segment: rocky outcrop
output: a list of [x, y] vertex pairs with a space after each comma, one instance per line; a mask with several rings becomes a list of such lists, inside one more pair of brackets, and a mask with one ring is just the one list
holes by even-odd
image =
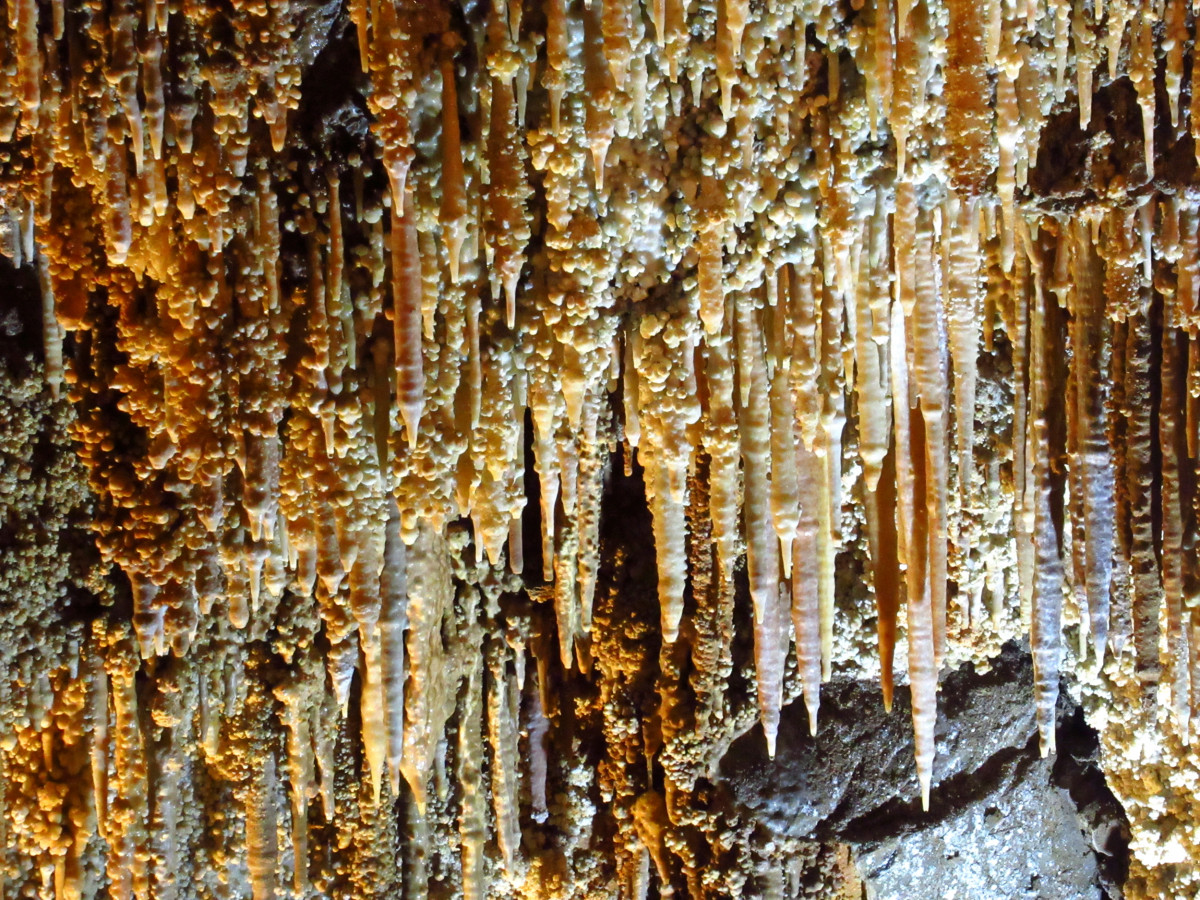
[[957, 898], [963, 900], [1024, 897], [1063, 900], [1119, 896], [1128, 856], [1126, 819], [1096, 765], [1098, 741], [1064, 693], [1059, 709], [1058, 756], [1046, 759], [1039, 755], [1034, 714], [1025, 698], [1033, 680], [1029, 652], [1010, 643], [988, 669], [968, 665], [946, 677], [941, 692], [937, 730], [938, 753], [929, 813], [922, 813], [917, 782], [908, 763], [913, 753], [907, 688], [898, 689], [892, 714], [885, 713], [877, 687], [859, 681], [835, 680], [823, 693], [821, 726], [815, 739], [808, 735], [806, 715], [798, 702], [784, 709], [776, 758], [768, 761], [755, 734], [747, 734], [733, 744], [720, 765], [720, 779], [740, 809], [786, 838], [850, 844], [869, 895], [882, 898]]

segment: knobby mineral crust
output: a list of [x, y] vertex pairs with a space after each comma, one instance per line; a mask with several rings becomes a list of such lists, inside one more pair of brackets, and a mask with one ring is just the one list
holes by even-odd
[[[1195, 708], [1200, 707], [1200, 570], [1196, 551], [1200, 430], [1200, 93], [1192, 91], [1196, 11], [1183, 0], [855, 0], [231, 0], [10, 0], [0, 10], [0, 509], [0, 894], [68, 898], [847, 896], [978, 889], [985, 896], [1120, 890], [1128, 832], [1127, 897], [1193, 897], [1200, 888]], [[1098, 761], [1129, 822], [1062, 759], [1078, 750], [1076, 703], [1099, 735]], [[956, 848], [962, 867], [897, 865], [892, 841]], [[990, 871], [969, 847], [1025, 846], [1030, 866]], [[821, 755], [858, 734], [864, 748], [894, 735], [889, 759]], [[995, 789], [969, 794], [960, 782], [982, 771]], [[1045, 833], [1011, 832], [1013, 821], [1042, 817]], [[745, 759], [779, 778], [738, 776]]]

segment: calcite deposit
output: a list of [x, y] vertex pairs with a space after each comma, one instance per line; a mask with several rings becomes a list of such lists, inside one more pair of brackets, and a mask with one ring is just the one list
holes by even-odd
[[1200, 93], [1192, 89], [1197, 6], [1180, 0], [184, 0], [9, 0], [0, 10], [0, 247], [14, 305], [37, 309], [0, 388], [0, 721], [0, 897], [90, 898], [836, 896], [864, 890], [846, 853], [777, 834], [730, 804], [714, 782], [725, 750], [748, 733], [775, 755], [784, 705], [803, 702], [810, 731], [821, 729], [821, 684], [835, 675], [877, 679], [884, 707], [905, 690], [913, 737], [911, 817], [937, 811], [939, 677], [969, 660], [983, 666], [1011, 638], [1028, 638], [1039, 750], [1054, 755], [1061, 681], [1067, 677], [1101, 737], [1101, 763], [1130, 820], [1129, 897], [1194, 897], [1200, 888], [1200, 768], [1192, 748], [1200, 727], [1200, 248]]

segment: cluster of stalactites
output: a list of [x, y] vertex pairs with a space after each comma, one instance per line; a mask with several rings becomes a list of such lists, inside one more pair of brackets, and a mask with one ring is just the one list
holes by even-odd
[[[98, 498], [98, 546], [129, 578], [140, 657], [183, 657], [222, 611], [236, 635], [261, 635], [285, 591], [314, 603], [330, 651], [325, 666], [277, 693], [286, 727], [295, 852], [301, 855], [310, 784], [325, 752], [303, 710], [319, 694], [344, 711], [359, 673], [363, 743], [374, 799], [404, 778], [421, 811], [456, 704], [461, 702], [457, 760], [464, 786], [464, 880], [476, 885], [488, 818], [478, 788], [482, 710], [493, 743], [492, 818], [504, 860], [518, 853], [513, 746], [525, 651], [493, 648], [485, 670], [454, 656], [443, 634], [479, 641], [480, 601], [454, 597], [447, 525], [470, 520], [476, 560], [522, 573], [525, 451], [531, 445], [540, 501], [542, 578], [551, 583], [559, 664], [585, 666], [599, 566], [600, 503], [610, 451], [619, 437], [642, 465], [653, 522], [662, 638], [679, 641], [688, 606], [693, 477], [706, 466], [708, 528], [731, 623], [734, 576], [744, 557], [752, 603], [757, 705], [773, 752], [792, 645], [812, 729], [838, 641], [837, 562], [862, 517], [886, 704], [891, 705], [894, 649], [905, 640], [920, 789], [929, 803], [939, 668], [1012, 605], [1031, 629], [1041, 745], [1052, 750], [1064, 607], [1076, 610], [1096, 661], [1130, 646], [1148, 686], [1161, 679], [1160, 632], [1174, 718], [1186, 735], [1200, 653], [1193, 570], [1200, 385], [1200, 212], [1185, 194], [1115, 195], [1111, 207], [1051, 216], [1017, 200], [1027, 188], [1043, 126], [1075, 73], [1081, 126], [1088, 127], [1097, 67], [1132, 79], [1144, 126], [1144, 180], [1154, 175], [1158, 59], [1174, 130], [1200, 119], [1180, 106], [1192, 12], [1179, 0], [1153, 5], [868, 2], [845, 20], [827, 3], [548, 2], [533, 16], [516, 0], [497, 0], [462, 34], [448, 4], [350, 2], [379, 164], [330, 157], [304, 177], [288, 172], [288, 113], [298, 105], [306, 5], [114, 4], [107, 19], [91, 6], [12, 0], [0, 44], [0, 141], [7, 150], [0, 247], [41, 276], [48, 379], [79, 401], [78, 442]], [[1011, 358], [1012, 436], [980, 443], [974, 431], [979, 358]], [[131, 728], [128, 652], [106, 682], [114, 741]], [[256, 897], [269, 895], [271, 828], [249, 813]], [[979, 549], [985, 509], [1005, 508], [1006, 546], [992, 555]], [[281, 256], [286, 229], [304, 249], [286, 280]], [[273, 789], [271, 768], [246, 793], [252, 812]], [[218, 15], [236, 36], [218, 52], [207, 44]], [[531, 255], [535, 183], [542, 233]], [[140, 813], [144, 789], [117, 789]], [[63, 334], [74, 332], [73, 360], [63, 363]]]

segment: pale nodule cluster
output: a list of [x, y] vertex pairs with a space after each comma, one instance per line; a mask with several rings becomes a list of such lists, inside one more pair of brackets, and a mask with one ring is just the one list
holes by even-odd
[[[822, 685], [842, 662], [877, 672], [890, 709], [894, 678], [911, 689], [917, 795], [930, 806], [939, 672], [1028, 631], [1042, 753], [1053, 752], [1060, 675], [1073, 665], [1110, 751], [1148, 740], [1114, 779], [1131, 809], [1142, 889], [1187, 895], [1197, 881], [1147, 835], [1199, 792], [1186, 778], [1157, 809], [1138, 773], [1197, 772], [1187, 749], [1200, 696], [1200, 478], [1200, 195], [1191, 188], [1200, 105], [1191, 75], [1196, 10], [1181, 0], [862, 0], [841, 6], [816, 0], [232, 0], [10, 0], [0, 12], [0, 252], [39, 276], [47, 390], [70, 399], [101, 560], [121, 574], [102, 615], [16, 676], [22, 710], [2, 748], [8, 796], [37, 797], [36, 810], [6, 806], [4, 881], [57, 898], [367, 896], [402, 884], [405, 896], [645, 896], [655, 878], [660, 896], [796, 895], [798, 848], [767, 842], [698, 799], [722, 749], [757, 718], [773, 754], [783, 704], [802, 695], [815, 732]], [[601, 583], [602, 504], [615, 453], [641, 468], [654, 548], [657, 619], [622, 613], [624, 584]], [[587, 712], [598, 720], [605, 750], [583, 746], [562, 723]], [[1133, 110], [1136, 147], [1115, 146], [1095, 107], [1123, 126]], [[752, 667], [735, 664], [735, 623], [750, 630]], [[555, 694], [569, 672], [593, 678], [587, 697]], [[345, 79], [343, 106], [320, 109], [328, 78]], [[590, 822], [599, 800], [612, 807], [612, 834]], [[540, 522], [540, 547], [526, 546], [522, 521]], [[748, 584], [749, 616], [736, 615], [737, 584]], [[320, 66], [343, 44], [342, 72]]]

